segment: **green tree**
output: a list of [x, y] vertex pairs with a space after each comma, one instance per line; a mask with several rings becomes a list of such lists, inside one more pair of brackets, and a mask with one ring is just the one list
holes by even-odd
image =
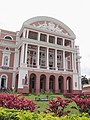
[[87, 84], [89, 84], [88, 79], [86, 77], [86, 75], [81, 77], [81, 81], [82, 85]]

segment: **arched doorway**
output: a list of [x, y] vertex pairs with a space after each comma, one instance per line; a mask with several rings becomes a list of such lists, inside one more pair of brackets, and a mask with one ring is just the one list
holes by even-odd
[[67, 87], [66, 85], [67, 91], [69, 93], [71, 93], [72, 89], [72, 78], [71, 77], [67, 77], [66, 82]]
[[51, 75], [49, 79], [49, 90], [50, 92], [54, 92], [55, 86], [55, 76]]
[[15, 89], [17, 92], [18, 88], [18, 79], [19, 75], [17, 73], [16, 78], [15, 85]]
[[7, 90], [7, 85], [8, 79], [7, 75], [2, 75], [1, 77], [1, 81], [0, 88], [5, 90], [6, 88]]
[[64, 85], [64, 81], [63, 76], [59, 76], [58, 79], [58, 84], [59, 92], [62, 93], [63, 91]]
[[35, 92], [35, 87], [36, 79], [36, 75], [35, 74], [31, 74], [30, 76], [29, 89], [30, 92]]
[[44, 92], [46, 87], [46, 76], [45, 75], [41, 75], [40, 78], [40, 92]]

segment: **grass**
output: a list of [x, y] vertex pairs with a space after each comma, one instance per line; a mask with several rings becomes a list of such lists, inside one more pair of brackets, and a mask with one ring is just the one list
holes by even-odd
[[[57, 95], [52, 93], [51, 94], [34, 94], [24, 95], [25, 98], [31, 100], [32, 100], [39, 106], [41, 107], [37, 110], [40, 110], [41, 112], [45, 110], [47, 107], [48, 109], [48, 101], [35, 101], [35, 97], [40, 96], [40, 98], [46, 98], [47, 95], [48, 95], [50, 99], [50, 97], [54, 99], [55, 99], [55, 96], [59, 96], [64, 99], [65, 97], [61, 94]], [[69, 107], [73, 106], [77, 107], [75, 103], [76, 102], [71, 102], [73, 103], [70, 103], [66, 110], [67, 110], [71, 111], [71, 115], [72, 113], [77, 114], [80, 112], [78, 110], [72, 109]], [[10, 91], [9, 90], [9, 94], [17, 94], [17, 93]], [[2, 92], [3, 94], [6, 92]]]
[[[35, 97], [39, 95], [28, 94], [30, 95], [24, 95], [24, 97], [30, 100], [32, 100], [39, 106], [41, 107], [37, 110], [44, 111], [47, 107], [48, 109], [48, 101], [35, 101]], [[68, 106], [66, 110], [67, 110], [71, 111], [71, 115], [72, 113], [77, 114], [79, 113], [79, 111], [75, 109], [71, 109], [70, 107], [72, 106], [76, 106], [75, 102], [71, 102], [73, 103], [69, 103], [71, 104]], [[44, 94], [40, 94], [40, 98], [46, 98], [46, 95]], [[55, 96], [58, 96], [53, 94], [52, 94], [47, 96], [49, 96], [49, 97], [53, 96], [55, 100]], [[64, 99], [65, 97], [62, 95], [57, 95]]]

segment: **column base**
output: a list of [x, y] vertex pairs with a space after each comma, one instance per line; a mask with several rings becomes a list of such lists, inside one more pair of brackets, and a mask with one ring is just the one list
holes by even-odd
[[36, 93], [40, 93], [40, 89], [36, 89], [35, 92]]
[[59, 93], [59, 90], [55, 90], [55, 93]]
[[27, 85], [23, 85], [23, 94], [29, 94], [29, 88], [28, 83]]

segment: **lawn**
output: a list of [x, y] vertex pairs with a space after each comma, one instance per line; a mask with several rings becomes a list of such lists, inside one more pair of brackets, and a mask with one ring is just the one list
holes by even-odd
[[[35, 97], [40, 96], [40, 98], [46, 98], [47, 95], [42, 94], [38, 95], [31, 94], [27, 95], [24, 95], [24, 97], [30, 100], [32, 100], [39, 106], [41, 107], [37, 110], [44, 111], [47, 107], [48, 109], [48, 101], [35, 101]], [[76, 106], [75, 102], [74, 102], [70, 103], [70, 104], [66, 110], [70, 110], [71, 112], [72, 113], [76, 113], [74, 114], [79, 113], [79, 111], [74, 109], [69, 108], [72, 106]], [[48, 94], [49, 98], [51, 98], [55, 99], [55, 96], [59, 96], [64, 99], [65, 97], [62, 95], [49, 95]]]

